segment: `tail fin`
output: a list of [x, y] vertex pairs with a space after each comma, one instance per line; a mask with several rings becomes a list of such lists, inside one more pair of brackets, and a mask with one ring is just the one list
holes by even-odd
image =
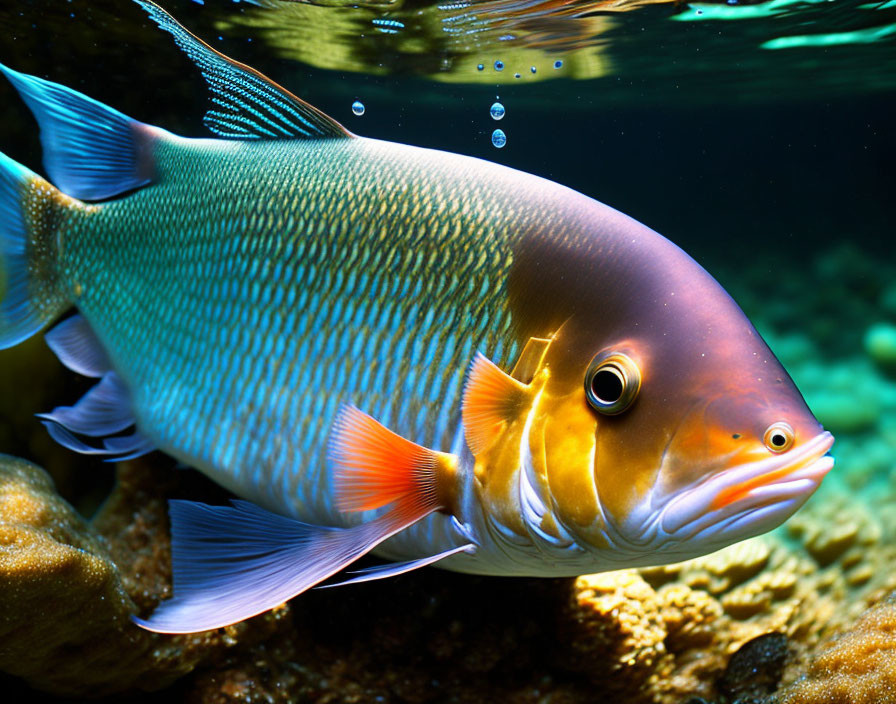
[[53, 208], [56, 198], [64, 198], [54, 187], [26, 168], [0, 153], [0, 348], [11, 347], [39, 331], [64, 311], [68, 304], [55, 267], [55, 245], [47, 235], [49, 231], [47, 213]]

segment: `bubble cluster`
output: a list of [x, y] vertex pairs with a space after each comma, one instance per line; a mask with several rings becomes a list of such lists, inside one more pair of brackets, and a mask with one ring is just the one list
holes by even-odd
[[500, 102], [496, 102], [491, 105], [490, 112], [491, 117], [495, 120], [500, 120], [504, 117], [505, 113], [505, 108]]
[[363, 103], [358, 100], [355, 100], [351, 107], [353, 114], [357, 116], [362, 116], [365, 112], [365, 107]]
[[495, 129], [491, 137], [491, 141], [494, 147], [499, 149], [505, 147], [507, 140], [505, 133], [500, 129]]

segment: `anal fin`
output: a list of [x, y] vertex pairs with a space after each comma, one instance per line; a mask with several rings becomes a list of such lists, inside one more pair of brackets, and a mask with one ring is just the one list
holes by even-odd
[[174, 500], [170, 502], [172, 546], [173, 598], [161, 603], [148, 620], [133, 617], [134, 622], [148, 630], [164, 633], [192, 633], [230, 625], [267, 611], [298, 595], [341, 570], [390, 537], [423, 517], [415, 506], [400, 502], [388, 513], [372, 521], [348, 528], [325, 527], [303, 523], [265, 510], [246, 501], [236, 500], [229, 506], [211, 506], [194, 502]]

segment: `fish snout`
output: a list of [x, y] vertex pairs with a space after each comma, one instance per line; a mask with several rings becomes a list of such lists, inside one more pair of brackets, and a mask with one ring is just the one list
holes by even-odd
[[708, 542], [719, 547], [763, 533], [776, 527], [798, 510], [818, 487], [835, 462], [828, 453], [835, 440], [830, 432], [822, 431], [809, 440], [785, 452], [758, 460], [739, 464], [717, 473], [694, 486], [680, 491], [670, 498], [661, 511], [660, 526], [663, 533], [678, 540]]

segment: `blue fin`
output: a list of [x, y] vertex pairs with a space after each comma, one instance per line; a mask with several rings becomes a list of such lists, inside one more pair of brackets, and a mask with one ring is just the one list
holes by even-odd
[[216, 106], [205, 115], [205, 124], [210, 130], [221, 137], [237, 139], [273, 139], [294, 138], [309, 139], [354, 137], [343, 126], [316, 108], [305, 102], [253, 69], [223, 55], [189, 32], [163, 9], [149, 0], [135, 0], [161, 28], [173, 36], [177, 44], [199, 68], [212, 93], [212, 102]]
[[358, 570], [350, 573], [359, 575], [343, 581], [318, 586], [319, 589], [350, 585], [397, 576], [435, 563], [452, 555], [464, 552], [469, 552], [475, 549], [474, 544], [465, 544], [428, 557], [410, 561], [383, 564]]
[[[131, 459], [155, 450], [153, 443], [137, 431], [127, 435], [117, 435], [136, 424], [129, 393], [123, 381], [113, 369], [102, 345], [83, 316], [75, 315], [62, 322], [46, 334], [46, 342], [65, 366], [83, 375], [101, 379], [75, 405], [58, 407], [48, 413], [38, 415], [54, 440], [69, 449], [82, 454], [104, 456], [110, 461]], [[102, 438], [101, 446], [89, 444], [79, 437]]]
[[160, 604], [148, 620], [132, 618], [137, 624], [149, 630], [164, 633], [191, 633], [230, 625], [274, 608], [336, 573], [391, 536], [423, 517], [412, 511], [394, 511], [368, 522], [349, 528], [337, 528], [312, 525], [269, 512], [246, 501], [235, 500], [230, 507], [175, 500], [170, 502], [172, 546], [173, 598]]
[[[128, 391], [119, 376], [114, 371], [110, 371], [73, 406], [57, 407], [51, 412], [38, 415], [54, 440], [69, 449], [82, 454], [105, 456], [110, 462], [134, 458], [155, 450], [152, 443], [137, 431], [123, 437], [117, 434], [135, 425], [136, 421], [132, 409]], [[78, 435], [94, 438], [103, 438], [101, 446], [91, 445], [80, 439]]]
[[38, 121], [44, 153], [44, 165], [51, 180], [63, 192], [75, 198], [90, 200], [103, 200], [150, 183], [155, 176], [155, 163], [152, 154], [154, 141], [165, 132], [134, 120], [103, 104], [64, 86], [12, 70], [0, 64], [0, 70], [15, 87]]
[[134, 424], [135, 420], [130, 410], [130, 404], [126, 388], [115, 372], [109, 372], [79, 400], [74, 407], [63, 406], [55, 408], [52, 412], [38, 415], [38, 417], [62, 426], [71, 432], [92, 437], [100, 437], [119, 433]]
[[111, 364], [104, 350], [84, 317], [80, 315], [74, 315], [61, 322], [49, 331], [45, 336], [47, 344], [65, 366], [83, 376], [99, 378], [112, 369]]
[[29, 232], [26, 215], [26, 209], [40, 213], [40, 208], [48, 205], [40, 200], [46, 195], [40, 187], [53, 191], [52, 187], [28, 169], [0, 153], [0, 348], [12, 347], [39, 331], [66, 308], [68, 304], [56, 280], [52, 244], [44, 241], [47, 232]]

